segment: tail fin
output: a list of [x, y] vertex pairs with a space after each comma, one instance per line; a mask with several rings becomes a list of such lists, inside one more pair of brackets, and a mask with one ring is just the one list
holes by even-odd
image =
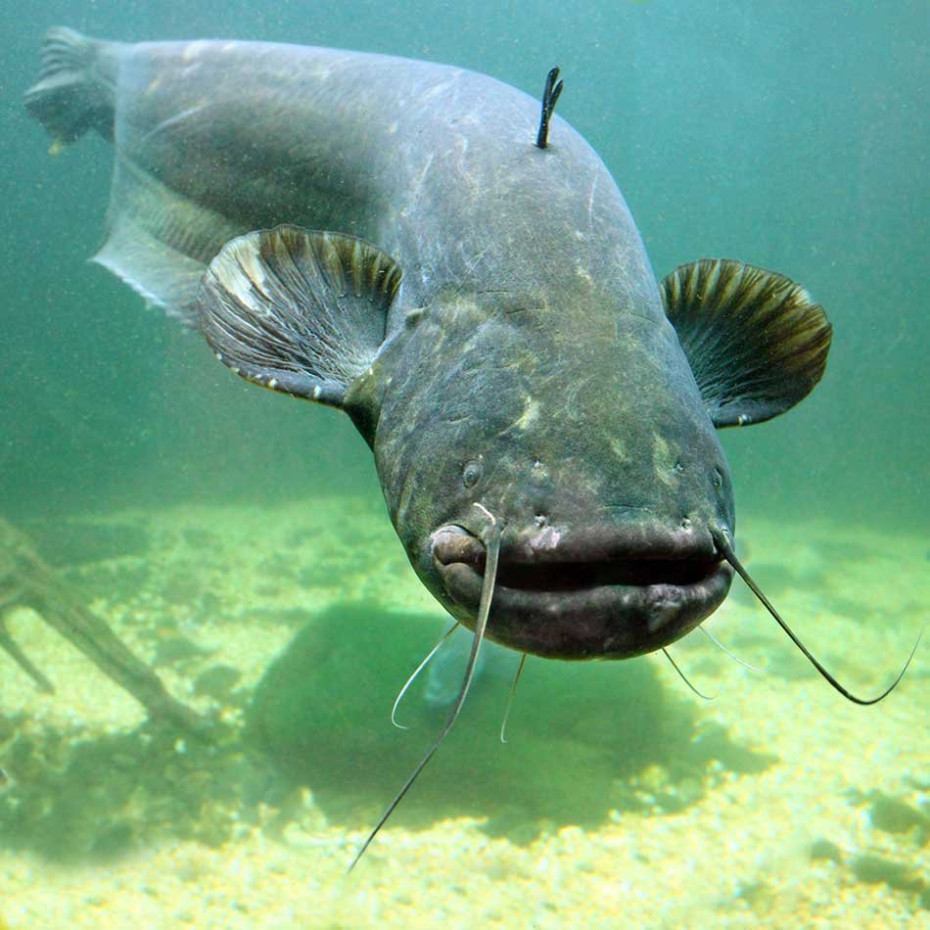
[[25, 105], [29, 113], [46, 127], [59, 143], [72, 143], [90, 129], [95, 129], [108, 139], [112, 139], [115, 96], [116, 61], [107, 51], [111, 45], [87, 37], [69, 28], [61, 27], [48, 30], [41, 51], [42, 67], [39, 81], [25, 93]]

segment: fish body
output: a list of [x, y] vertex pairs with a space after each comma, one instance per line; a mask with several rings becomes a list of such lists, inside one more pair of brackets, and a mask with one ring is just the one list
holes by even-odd
[[[617, 188], [600, 159], [578, 134], [556, 116], [551, 134], [570, 175], [533, 145], [539, 106], [533, 98], [490, 77], [460, 68], [387, 56], [280, 44], [208, 41], [126, 44], [95, 41], [65, 30], [65, 50], [81, 56], [98, 102], [91, 125], [114, 138], [116, 163], [107, 242], [98, 259], [175, 314], [192, 314], [204, 267], [234, 235], [285, 223], [352, 234], [375, 244], [404, 268], [404, 291], [391, 312], [391, 332], [399, 326], [409, 308], [429, 306], [444, 289], [553, 291], [583, 268], [594, 280], [608, 281], [659, 320], [664, 314], [635, 226]], [[27, 106], [52, 129], [65, 123], [64, 139], [75, 136], [73, 100], [52, 103], [41, 82], [27, 97]], [[180, 291], [177, 272], [158, 281], [150, 236], [170, 261], [199, 263], [189, 292]], [[533, 226], [546, 214], [557, 229], [569, 225], [579, 237], [562, 241], [560, 256], [547, 253], [551, 238]]]
[[624, 658], [656, 650], [688, 633], [724, 601], [733, 574], [721, 551], [734, 532], [733, 487], [716, 428], [765, 420], [801, 400], [821, 376], [831, 335], [825, 315], [801, 287], [776, 274], [730, 261], [699, 261], [657, 283], [624, 198], [598, 155], [562, 118], [552, 117], [547, 148], [536, 146], [540, 103], [520, 91], [480, 74], [444, 65], [328, 49], [240, 42], [110, 44], [56, 29], [47, 38], [44, 73], [25, 101], [58, 141], [71, 142], [90, 128], [112, 137], [117, 155], [106, 242], [96, 259], [153, 301], [202, 331], [219, 359], [241, 376], [273, 390], [343, 408], [372, 448], [391, 519], [419, 577], [457, 621], [474, 628], [496, 540], [487, 636], [517, 651], [562, 659]]

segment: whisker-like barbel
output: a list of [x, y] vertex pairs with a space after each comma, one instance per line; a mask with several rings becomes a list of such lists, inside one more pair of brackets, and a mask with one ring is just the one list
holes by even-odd
[[452, 728], [463, 706], [471, 684], [489, 616], [496, 578], [500, 552], [502, 525], [495, 520], [486, 531], [487, 558], [479, 611], [474, 631], [474, 639], [461, 687], [446, 723], [438, 736], [392, 801], [368, 836], [349, 867], [348, 872], [353, 870], [370, 845], [441, 745]]
[[762, 672], [762, 669], [747, 662], [736, 655], [702, 624], [698, 628], [715, 646], [740, 665], [749, 670], [755, 672]]
[[421, 672], [459, 626], [459, 622], [455, 622], [432, 648], [425, 658], [421, 661], [402, 687], [397, 696], [391, 710], [391, 723], [399, 729], [406, 730], [410, 728], [398, 723], [396, 719], [396, 713], [401, 702], [407, 691]]
[[713, 539], [721, 554], [730, 564], [783, 630], [821, 676], [842, 696], [853, 703], [863, 706], [877, 704], [885, 698], [897, 687], [907, 670], [917, 650], [923, 633], [921, 629], [906, 661], [890, 685], [877, 695], [871, 698], [862, 698], [852, 693], [835, 678], [813, 655], [783, 619], [740, 562], [724, 534], [715, 530], [713, 534]]
[[662, 651], [665, 657], [669, 662], [680, 678], [695, 695], [704, 700], [711, 701], [716, 695], [707, 695], [700, 691], [687, 677], [668, 651], [668, 649], [663, 647]]
[[509, 692], [500, 730], [500, 739], [501, 743], [506, 743], [506, 729], [516, 692], [528, 654], [524, 653], [522, 655]]

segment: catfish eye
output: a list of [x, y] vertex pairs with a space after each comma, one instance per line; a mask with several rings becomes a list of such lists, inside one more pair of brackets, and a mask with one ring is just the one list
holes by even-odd
[[482, 474], [482, 467], [480, 462], [476, 461], [468, 461], [463, 468], [462, 479], [466, 488], [470, 488], [476, 485], [480, 479]]

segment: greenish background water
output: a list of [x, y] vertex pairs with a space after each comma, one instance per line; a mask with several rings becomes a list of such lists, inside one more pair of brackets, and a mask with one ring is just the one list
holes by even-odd
[[0, 342], [0, 513], [14, 517], [193, 499], [267, 500], [351, 490], [376, 497], [376, 479], [365, 447], [341, 415], [249, 388], [217, 366], [201, 341], [179, 331], [103, 270], [85, 261], [101, 244], [111, 164], [109, 144], [89, 136], [57, 158], [46, 157], [47, 139], [21, 108], [21, 94], [35, 77], [44, 28], [61, 22], [94, 35], [129, 40], [234, 36], [338, 46], [434, 59], [479, 69], [537, 94], [549, 66], [560, 64], [567, 85], [558, 110], [588, 138], [610, 167], [633, 210], [658, 275], [699, 256], [732, 256], [780, 271], [804, 283], [826, 307], [837, 330], [826, 380], [800, 408], [780, 420], [724, 437], [736, 482], [738, 512], [833, 517], [894, 526], [926, 527], [930, 509], [926, 463], [930, 454], [930, 388], [924, 371], [930, 346], [925, 270], [928, 263], [927, 69], [930, 5], [918, 0], [890, 5], [825, 2], [592, 2], [574, 5], [533, 2], [422, 3], [351, 0], [343, 4], [71, 2], [24, 7], [5, 26], [0, 132], [4, 141], [2, 239], [3, 338]]

